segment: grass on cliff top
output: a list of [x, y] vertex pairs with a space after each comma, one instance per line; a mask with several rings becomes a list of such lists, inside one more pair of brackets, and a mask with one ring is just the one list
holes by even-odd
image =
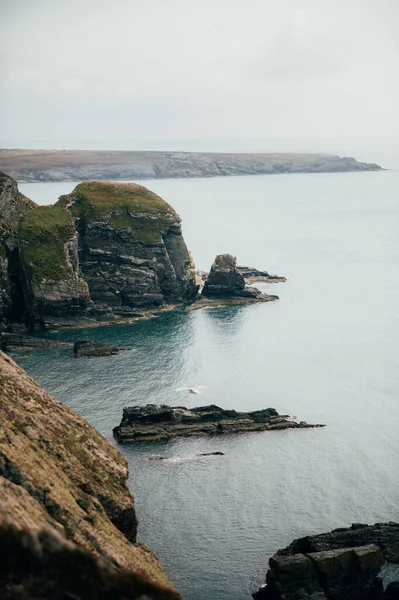
[[[157, 195], [146, 188], [137, 184], [88, 181], [78, 185], [72, 194], [73, 200], [71, 207], [72, 214], [86, 222], [103, 222], [116, 230], [131, 229], [134, 236], [137, 240], [148, 243], [158, 243], [162, 241], [161, 232], [167, 229], [177, 218], [176, 214], [170, 205]], [[61, 196], [58, 204], [67, 205], [71, 199], [71, 195]]]
[[[74, 191], [77, 195], [77, 199], [72, 208], [73, 213], [85, 218], [92, 219], [108, 217], [111, 213], [122, 214], [124, 213], [133, 215], [145, 213], [149, 214], [163, 216], [174, 212], [170, 205], [157, 195], [146, 188], [137, 184], [125, 183], [116, 183], [93, 181], [88, 181], [80, 184], [76, 187]], [[69, 197], [64, 195], [61, 199], [63, 201]]]
[[38, 283], [44, 280], [57, 281], [71, 278], [72, 270], [67, 260], [64, 246], [74, 233], [74, 226], [72, 218], [66, 209], [61, 204], [52, 206], [42, 206], [28, 212], [25, 217], [20, 227], [19, 235], [22, 259], [25, 267], [33, 282]]

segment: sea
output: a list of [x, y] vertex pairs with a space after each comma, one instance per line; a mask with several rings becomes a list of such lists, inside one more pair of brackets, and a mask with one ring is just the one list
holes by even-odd
[[[324, 428], [193, 438], [119, 446], [129, 463], [129, 482], [139, 518], [139, 540], [153, 547], [170, 578], [186, 600], [246, 600], [264, 581], [270, 556], [293, 539], [359, 523], [399, 521], [399, 152], [373, 153], [373, 148], [353, 153], [357, 159], [381, 163], [387, 170], [376, 172], [272, 175], [202, 179], [140, 181], [168, 201], [181, 214], [184, 237], [198, 268], [208, 271], [216, 254], [232, 253], [240, 263], [286, 277], [287, 283], [258, 285], [262, 291], [280, 296], [278, 302], [189, 312], [175, 311], [154, 319], [131, 324], [45, 333], [59, 340], [95, 339], [133, 350], [111, 358], [75, 360], [69, 347], [34, 351], [31, 355], [14, 357], [48, 391], [66, 403], [114, 443], [111, 429], [120, 422], [123, 407], [150, 403], [192, 406], [212, 404], [245, 412], [270, 407], [312, 423], [324, 423]], [[53, 203], [60, 194], [71, 192], [77, 182], [20, 184], [21, 191], [40, 204]], [[177, 388], [204, 386], [198, 396]], [[222, 456], [197, 456], [218, 451]], [[168, 460], [149, 460], [160, 455]]]

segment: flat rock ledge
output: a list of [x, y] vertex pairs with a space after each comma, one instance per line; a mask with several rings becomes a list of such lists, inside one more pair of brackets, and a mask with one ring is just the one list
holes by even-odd
[[285, 282], [288, 280], [286, 278], [273, 274], [271, 274], [267, 271], [262, 271], [251, 267], [243, 266], [237, 266], [236, 269], [240, 275], [241, 274], [244, 279], [246, 284], [250, 284], [259, 282], [270, 283], [278, 283]]
[[68, 347], [73, 345], [71, 343], [55, 341], [26, 335], [14, 333], [2, 332], [0, 335], [0, 348], [3, 352], [10, 351], [18, 351], [30, 350], [38, 348]]
[[309, 424], [303, 421], [295, 420], [288, 415], [279, 415], [275, 409], [271, 408], [250, 412], [238, 412], [234, 410], [226, 410], [215, 405], [203, 406], [190, 409], [183, 407], [173, 407], [166, 405], [147, 404], [146, 406], [136, 406], [124, 408], [122, 420], [119, 426], [113, 428], [113, 434], [116, 440], [121, 443], [130, 443], [140, 441], [163, 440], [178, 437], [213, 435], [295, 428], [312, 428], [325, 426], [320, 424]]
[[83, 340], [85, 341], [79, 341], [74, 343], [74, 356], [77, 358], [106, 357], [110, 356], [115, 355], [127, 350], [122, 348], [114, 347], [105, 343]]

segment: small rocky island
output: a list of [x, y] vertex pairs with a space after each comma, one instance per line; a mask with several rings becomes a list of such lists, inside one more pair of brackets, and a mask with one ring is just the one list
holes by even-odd
[[146, 406], [136, 406], [124, 408], [122, 420], [119, 426], [113, 429], [114, 438], [119, 442], [126, 443], [141, 441], [163, 440], [175, 437], [197, 436], [212, 435], [271, 430], [278, 430], [290, 428], [312, 428], [325, 426], [318, 424], [309, 424], [303, 421], [299, 421], [287, 415], [279, 415], [275, 409], [271, 408], [250, 412], [238, 412], [234, 410], [226, 410], [215, 405], [203, 406], [190, 409], [183, 407], [173, 407], [166, 405], [147, 404]]

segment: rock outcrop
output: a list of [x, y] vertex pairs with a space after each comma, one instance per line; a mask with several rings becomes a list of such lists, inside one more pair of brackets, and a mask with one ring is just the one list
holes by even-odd
[[[123, 456], [93, 428], [69, 408], [48, 394], [7, 356], [0, 352], [0, 380], [1, 400], [0, 423], [0, 546], [2, 558], [0, 568], [0, 594], [2, 598], [75, 598], [87, 575], [87, 588], [99, 591], [89, 596], [94, 598], [125, 597], [178, 598], [155, 556], [148, 547], [136, 542], [137, 520], [132, 497], [127, 486], [127, 463]], [[127, 595], [107, 595], [107, 586], [117, 585], [118, 581]], [[63, 587], [57, 591], [76, 595], [50, 595], [53, 587], [58, 588], [60, 580]], [[127, 586], [129, 581], [132, 587], [128, 594]], [[36, 584], [36, 595], [32, 594]]]
[[22, 181], [79, 181], [88, 179], [109, 180], [210, 177], [240, 175], [336, 172], [359, 171], [381, 171], [379, 164], [360, 162], [353, 158], [327, 154], [283, 153], [234, 153], [168, 152], [127, 151], [25, 150], [0, 150], [0, 169], [10, 173], [16, 179]]
[[20, 195], [14, 181], [4, 175], [0, 209], [0, 280], [1, 288], [0, 311], [0, 328], [19, 328], [22, 322], [29, 329], [56, 328], [139, 317], [152, 309], [192, 301], [198, 291], [193, 263], [182, 236], [180, 218], [170, 205], [149, 190], [136, 184], [86, 182], [79, 184], [71, 194], [62, 197], [55, 205], [38, 207]]
[[19, 224], [27, 213], [37, 206], [34, 203], [20, 193], [16, 182], [6, 174], [0, 172], [0, 331], [7, 330], [12, 321], [19, 321], [25, 319], [25, 304], [23, 300], [23, 293], [20, 268], [18, 234]]
[[261, 271], [251, 267], [243, 266], [237, 266], [236, 268], [239, 274], [241, 274], [244, 279], [245, 283], [248, 284], [259, 282], [270, 283], [275, 283], [286, 282], [287, 278], [272, 274], [271, 274], [266, 271]]
[[73, 353], [76, 358], [106, 357], [119, 354], [119, 353], [124, 351], [124, 349], [116, 347], [111, 346], [105, 343], [83, 340], [85, 341], [79, 341], [74, 343]]
[[293, 420], [287, 415], [281, 415], [273, 408], [250, 412], [238, 412], [234, 410], [226, 410], [214, 405], [205, 406], [189, 409], [182, 407], [173, 407], [166, 405], [157, 405], [149, 404], [145, 406], [137, 406], [124, 408], [121, 424], [113, 429], [114, 436], [117, 441], [123, 443], [142, 441], [167, 439], [180, 436], [193, 436], [273, 430], [279, 430], [289, 428], [302, 428], [323, 427], [323, 425], [312, 425], [305, 422]]
[[266, 585], [252, 596], [258, 600], [340, 600], [380, 600], [385, 599], [382, 581], [378, 576], [382, 565], [386, 562], [399, 564], [399, 523], [384, 523], [371, 526], [356, 524], [347, 529], [343, 528], [324, 534], [304, 537], [294, 541], [287, 547], [277, 552], [270, 560], [266, 580]]
[[30, 350], [36, 348], [42, 348], [63, 347], [72, 346], [72, 343], [62, 342], [25, 335], [6, 332], [2, 332], [0, 335], [0, 350], [4, 351], [26, 350]]
[[256, 288], [247, 286], [243, 275], [236, 266], [236, 258], [229, 254], [217, 255], [203, 286], [200, 297], [193, 308], [206, 306], [210, 306], [224, 304], [235, 304], [272, 301], [278, 299], [278, 296], [265, 294]]

